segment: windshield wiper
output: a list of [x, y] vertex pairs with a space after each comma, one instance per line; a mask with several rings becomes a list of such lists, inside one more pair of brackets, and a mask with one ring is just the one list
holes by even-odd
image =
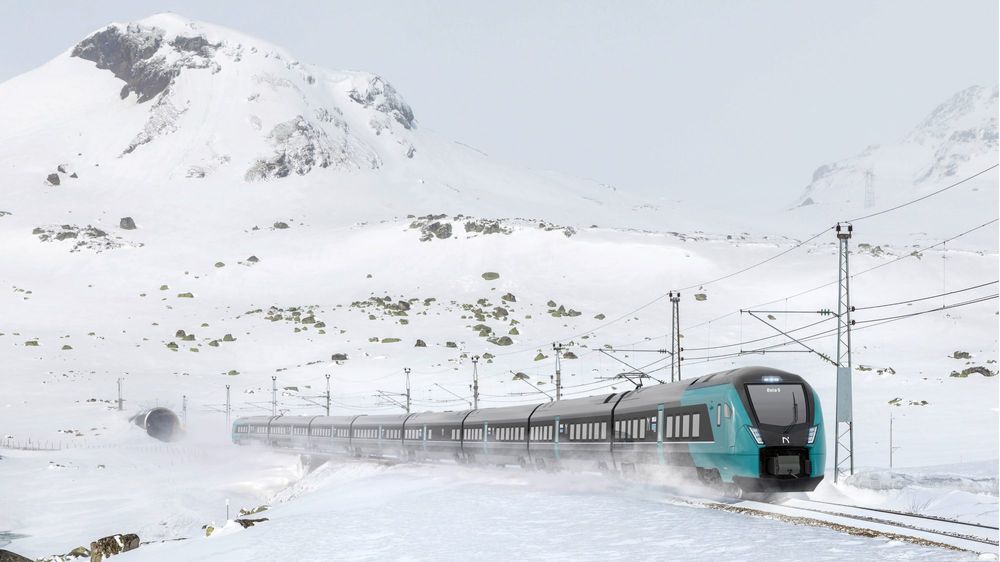
[[794, 392], [792, 393], [793, 407], [793, 418], [790, 424], [785, 427], [782, 433], [787, 433], [790, 428], [797, 423], [798, 413], [798, 407]]

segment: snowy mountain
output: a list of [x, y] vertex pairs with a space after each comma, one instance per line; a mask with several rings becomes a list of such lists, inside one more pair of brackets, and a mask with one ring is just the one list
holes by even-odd
[[[870, 146], [854, 157], [821, 166], [814, 173], [811, 182], [793, 206], [798, 208], [821, 206], [828, 215], [834, 211], [848, 216], [864, 209], [876, 209], [916, 197], [975, 173], [997, 163], [998, 149], [998, 87], [973, 86], [957, 93], [940, 105], [899, 141], [891, 144]], [[996, 190], [987, 190], [994, 199]], [[989, 183], [996, 184], [992, 176]]]
[[[0, 141], [18, 148], [0, 155], [0, 167], [20, 173], [16, 183], [38, 188], [58, 183], [62, 189], [124, 183], [148, 193], [167, 185], [189, 184], [208, 194], [225, 184], [254, 195], [292, 189], [304, 185], [323, 187], [314, 204], [349, 222], [401, 214], [461, 213], [497, 216], [542, 217], [563, 222], [636, 225], [636, 216], [628, 209], [639, 205], [609, 186], [548, 173], [529, 172], [495, 163], [478, 151], [424, 130], [401, 95], [383, 77], [363, 72], [332, 72], [302, 63], [282, 49], [231, 30], [169, 14], [159, 14], [131, 24], [113, 24], [95, 32], [42, 67], [0, 85], [0, 105], [18, 110], [7, 114]], [[625, 221], [615, 214], [624, 209]]]

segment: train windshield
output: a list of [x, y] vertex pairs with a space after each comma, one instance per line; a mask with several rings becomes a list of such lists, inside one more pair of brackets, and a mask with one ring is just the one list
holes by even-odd
[[806, 422], [806, 401], [803, 386], [799, 384], [747, 384], [747, 390], [753, 409], [757, 416], [759, 425], [767, 425], [788, 426]]

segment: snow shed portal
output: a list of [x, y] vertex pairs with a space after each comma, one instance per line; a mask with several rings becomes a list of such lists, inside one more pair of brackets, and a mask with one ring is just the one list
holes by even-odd
[[134, 423], [145, 430], [147, 434], [156, 439], [167, 442], [175, 440], [180, 436], [180, 421], [176, 414], [167, 408], [159, 407], [141, 412], [131, 419]]

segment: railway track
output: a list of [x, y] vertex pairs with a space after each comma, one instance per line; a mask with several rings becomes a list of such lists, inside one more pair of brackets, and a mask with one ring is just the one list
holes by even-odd
[[860, 536], [882, 537], [925, 545], [979, 553], [996, 553], [1000, 544], [1000, 532], [996, 527], [933, 516], [814, 500], [794, 499], [782, 499], [771, 501], [735, 500], [731, 502], [709, 502], [709, 507], [756, 516], [774, 518], [794, 523], [826, 527]]

